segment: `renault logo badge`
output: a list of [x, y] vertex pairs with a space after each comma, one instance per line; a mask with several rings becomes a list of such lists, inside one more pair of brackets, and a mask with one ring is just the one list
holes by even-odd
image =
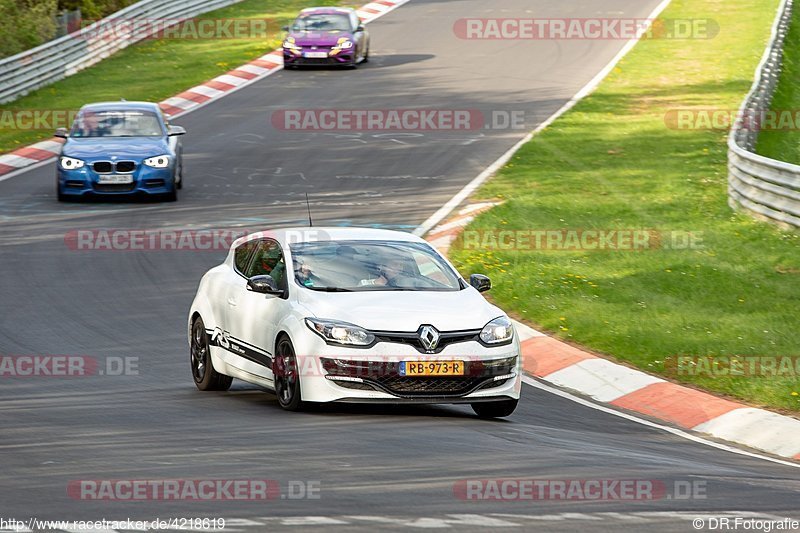
[[438, 345], [440, 337], [440, 334], [434, 327], [426, 325], [421, 327], [419, 331], [419, 338], [422, 345], [427, 351], [432, 351], [436, 349]]

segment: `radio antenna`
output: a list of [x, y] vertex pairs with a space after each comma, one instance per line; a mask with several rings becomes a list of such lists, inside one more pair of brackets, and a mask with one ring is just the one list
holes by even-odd
[[310, 204], [308, 196], [308, 193], [305, 193], [306, 200], [307, 206], [308, 217], [309, 227], [313, 227], [313, 223], [310, 208]]

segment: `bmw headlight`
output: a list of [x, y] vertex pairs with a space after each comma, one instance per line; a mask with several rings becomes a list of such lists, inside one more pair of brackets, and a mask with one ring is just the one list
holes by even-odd
[[161, 155], [145, 159], [143, 162], [144, 165], [154, 168], [167, 168], [170, 163], [170, 157], [167, 155]]
[[362, 328], [349, 323], [332, 320], [319, 319], [313, 318], [306, 318], [305, 321], [308, 327], [328, 342], [339, 344], [357, 346], [366, 346], [370, 345], [374, 342], [375, 338], [373, 334]]
[[480, 334], [480, 340], [486, 344], [493, 345], [506, 343], [510, 342], [513, 337], [513, 325], [509, 318], [502, 316], [491, 321], [485, 325]]
[[64, 156], [61, 156], [59, 162], [61, 168], [65, 170], [74, 170], [79, 169], [85, 166], [85, 162], [82, 160]]

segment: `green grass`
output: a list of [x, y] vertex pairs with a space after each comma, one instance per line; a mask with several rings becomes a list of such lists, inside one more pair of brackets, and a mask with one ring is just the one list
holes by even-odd
[[500, 198], [506, 202], [477, 218], [467, 229], [648, 229], [692, 232], [702, 238], [702, 247], [688, 250], [608, 251], [546, 251], [467, 249], [457, 241], [450, 254], [463, 273], [484, 272], [494, 279], [493, 299], [512, 314], [560, 337], [653, 373], [668, 373], [674, 379], [757, 404], [795, 412], [800, 411], [800, 378], [701, 377], [675, 376], [668, 366], [679, 355], [712, 356], [729, 355], [800, 356], [800, 237], [732, 212], [726, 202], [726, 132], [670, 129], [665, 124], [665, 113], [676, 108], [737, 109], [748, 89], [767, 40], [778, 0], [675, 0], [662, 17], [670, 19], [714, 18], [720, 25], [720, 34], [709, 40], [643, 40], [593, 93], [517, 153], [505, 168], [477, 192], [475, 200]]
[[[792, 19], [784, 45], [784, 55], [780, 77], [771, 105], [771, 109], [781, 112], [790, 111], [793, 118], [799, 115], [795, 112], [800, 109], [800, 10], [794, 8], [792, 15]], [[756, 151], [765, 156], [793, 163], [800, 164], [800, 123], [795, 123], [793, 128], [785, 129], [766, 129], [759, 134]]]
[[[120, 99], [135, 100], [160, 101], [250, 61], [278, 47], [283, 35], [279, 28], [291, 21], [302, 8], [312, 5], [341, 5], [346, 3], [339, 0], [246, 0], [235, 5], [199, 16], [204, 19], [270, 19], [269, 27], [274, 33], [267, 39], [259, 38], [192, 40], [171, 39], [147, 40], [125, 49], [106, 60], [73, 76], [38, 90], [13, 102], [0, 106], [0, 111], [35, 110], [76, 110], [88, 102]], [[51, 137], [53, 132], [51, 128], [32, 130], [10, 127], [6, 121], [0, 125], [0, 154], [37, 141]]]

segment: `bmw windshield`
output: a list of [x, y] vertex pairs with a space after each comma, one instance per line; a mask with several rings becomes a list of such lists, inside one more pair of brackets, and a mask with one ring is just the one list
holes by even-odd
[[155, 113], [147, 111], [117, 110], [109, 110], [103, 111], [87, 110], [82, 112], [77, 116], [70, 133], [71, 137], [81, 138], [102, 137], [162, 137], [165, 133], [159, 119]]
[[463, 288], [460, 278], [431, 247], [423, 243], [370, 241], [328, 241], [290, 245], [296, 283], [311, 290], [335, 292], [384, 291], [457, 291]]

